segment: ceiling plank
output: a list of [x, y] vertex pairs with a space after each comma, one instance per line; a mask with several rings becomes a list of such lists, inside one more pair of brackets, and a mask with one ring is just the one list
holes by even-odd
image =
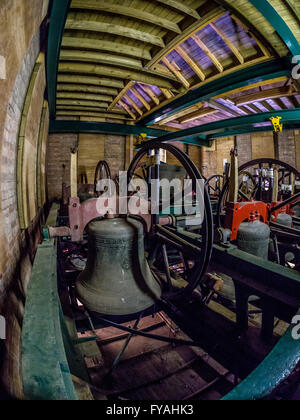
[[165, 44], [162, 38], [148, 33], [133, 29], [127, 26], [121, 26], [117, 24], [111, 24], [103, 22], [84, 20], [73, 19], [69, 18], [66, 23], [66, 29], [71, 30], [79, 30], [96, 32], [105, 33], [141, 41], [149, 44], [161, 47], [165, 47]]
[[108, 41], [106, 40], [75, 37], [64, 36], [62, 43], [62, 47], [66, 47], [95, 50], [100, 51], [108, 51], [111, 53], [122, 54], [133, 57], [149, 60], [151, 59], [151, 55], [148, 50], [136, 47], [130, 46], [124, 43], [120, 43], [113, 41]]
[[93, 107], [88, 107], [77, 105], [58, 105], [57, 108], [59, 110], [79, 111], [90, 112], [109, 112], [114, 113], [118, 115], [124, 116], [124, 114], [127, 118], [127, 112], [122, 108], [115, 109], [117, 108], [115, 108], [110, 111], [108, 111], [105, 109], [101, 109]]
[[100, 87], [85, 85], [73, 84], [61, 83], [57, 85], [57, 91], [60, 92], [74, 92], [89, 93], [100, 94], [116, 96], [118, 94], [118, 90], [114, 88], [104, 87]]
[[130, 109], [130, 107], [121, 100], [120, 99], [119, 103], [127, 112], [132, 118], [132, 119], [136, 120], [136, 116]]
[[73, 0], [71, 5], [71, 9], [78, 9], [99, 11], [109, 13], [116, 15], [120, 15], [143, 21], [152, 24], [179, 34], [181, 33], [179, 26], [175, 23], [167, 19], [161, 17], [157, 14], [148, 13], [147, 11], [138, 9], [137, 7], [130, 7], [112, 3], [111, 1], [103, 0]]
[[239, 50], [233, 43], [225, 34], [222, 30], [221, 30], [213, 23], [210, 24], [210, 25], [213, 30], [220, 36], [227, 45], [232, 52], [241, 64], [244, 64], [245, 60]]
[[64, 74], [59, 74], [58, 77], [58, 82], [61, 83], [69, 83], [82, 85], [83, 84], [101, 86], [107, 87], [120, 88], [122, 89], [124, 87], [124, 83], [122, 80], [105, 78], [90, 76], [75, 75], [69, 74], [68, 75]]
[[198, 36], [194, 35], [191, 37], [194, 41], [204, 52], [210, 59], [217, 68], [220, 73], [224, 72], [224, 68], [220, 62], [217, 58], [210, 50], [205, 44]]
[[204, 81], [206, 78], [204, 71], [201, 68], [184, 50], [182, 47], [178, 46], [177, 48], [176, 46], [176, 50], [184, 60], [193, 70], [202, 81]]
[[127, 67], [135, 69], [143, 69], [143, 66], [141, 60], [136, 59], [129, 57], [120, 56], [106, 53], [96, 52], [77, 50], [61, 50], [60, 60], [74, 61], [93, 62], [107, 64], [118, 65]]
[[145, 83], [171, 89], [176, 89], [182, 85], [175, 79], [169, 76], [151, 71], [146, 71], [142, 70], [138, 71], [126, 68], [114, 67], [106, 65], [98, 65], [85, 63], [69, 62], [61, 62], [59, 65], [59, 73], [76, 73], [85, 74], [89, 75], [108, 76], [115, 78], [119, 78], [124, 80], [133, 80], [139, 82]]
[[148, 96], [158, 105], [160, 104], [160, 101], [156, 94], [152, 91], [151, 87], [144, 84], [139, 84], [140, 88], [145, 91]]
[[230, 116], [233, 117], [238, 117], [242, 115], [238, 112], [230, 108], [230, 107], [220, 103], [215, 100], [212, 99], [208, 101], [208, 102], [211, 107], [221, 112], [225, 113]]
[[76, 111], [65, 110], [67, 111], [62, 110], [58, 110], [56, 115], [63, 116], [82, 116], [98, 118], [106, 118], [122, 120], [128, 119], [128, 118], [121, 114], [107, 113], [84, 111]]
[[57, 105], [75, 105], [90, 107], [94, 107], [107, 109], [109, 105], [107, 102], [88, 101], [82, 100], [72, 100], [58, 99], [57, 101]]
[[192, 17], [197, 20], [201, 18], [197, 11], [194, 9], [185, 5], [181, 0], [180, 1], [174, 0], [155, 0], [158, 2], [164, 5], [164, 7], [167, 7], [168, 6], [173, 9], [180, 13], [184, 13], [184, 14]]
[[265, 90], [257, 92], [247, 95], [235, 100], [233, 100], [237, 106], [250, 104], [254, 102], [257, 102], [268, 99], [272, 99], [289, 96], [293, 96], [294, 92], [293, 86], [289, 86], [287, 87], [283, 87]]
[[126, 94], [122, 97], [125, 98], [133, 107], [142, 117], [143, 113], [142, 111], [134, 101], [131, 97]]
[[114, 97], [106, 95], [91, 94], [75, 92], [58, 92], [57, 94], [57, 98], [62, 99], [69, 99], [84, 100], [103, 101], [112, 102]]
[[150, 105], [144, 97], [139, 93], [137, 89], [133, 86], [131, 89], [131, 91], [145, 107], [149, 112], [151, 110], [151, 106]]
[[190, 88], [190, 84], [185, 78], [182, 74], [181, 71], [177, 70], [177, 69], [165, 56], [162, 60], [162, 61], [177, 78], [180, 82], [182, 82], [185, 88], [188, 89]]
[[271, 112], [275, 109], [266, 101], [262, 101], [261, 104], [270, 112]]
[[184, 123], [196, 120], [196, 119], [203, 118], [203, 117], [218, 113], [219, 111], [215, 109], [208, 107], [207, 107], [194, 112], [186, 116], [179, 118], [178, 121], [180, 123]]

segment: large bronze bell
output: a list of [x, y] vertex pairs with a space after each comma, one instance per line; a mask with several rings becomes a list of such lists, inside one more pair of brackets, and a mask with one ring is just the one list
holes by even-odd
[[104, 315], [122, 316], [139, 313], [151, 307], [161, 295], [161, 290], [159, 285], [152, 275], [144, 254], [144, 232], [142, 223], [132, 218], [117, 218], [91, 222], [88, 227], [89, 241], [89, 253], [86, 268], [77, 279], [76, 286], [78, 298], [89, 311]]

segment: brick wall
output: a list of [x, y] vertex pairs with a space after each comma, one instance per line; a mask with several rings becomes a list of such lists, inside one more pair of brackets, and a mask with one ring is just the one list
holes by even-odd
[[[49, 0], [32, 0], [29, 8], [27, 2], [16, 0], [2, 0], [0, 10], [0, 24], [1, 28], [0, 49], [5, 67], [6, 77], [0, 79], [0, 212], [0, 242], [1, 246], [0, 261], [0, 314], [6, 316], [7, 336], [0, 351], [0, 388], [4, 387], [8, 395], [14, 398], [22, 398], [21, 339], [22, 322], [27, 289], [37, 244], [40, 239], [41, 225], [43, 221], [44, 213], [40, 211], [27, 230], [20, 229], [17, 205], [16, 168], [19, 130], [27, 89], [40, 48], [39, 28], [47, 10]], [[37, 115], [34, 120], [38, 123], [41, 115]], [[44, 92], [40, 91], [42, 99]]]
[[48, 196], [48, 200], [50, 201], [61, 198], [62, 194], [62, 182], [70, 183], [70, 164], [71, 150], [77, 146], [78, 142], [78, 134], [51, 134], [48, 139], [47, 162], [47, 174]]

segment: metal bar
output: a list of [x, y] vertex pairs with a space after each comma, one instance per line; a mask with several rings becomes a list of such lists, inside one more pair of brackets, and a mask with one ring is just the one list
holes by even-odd
[[[49, 133], [80, 133], [101, 134], [132, 135], [139, 136], [143, 133], [146, 133], [148, 137], [153, 138], [161, 137], [170, 131], [168, 131], [150, 128], [145, 126], [135, 125], [131, 125], [112, 123], [92, 122], [86, 121], [54, 120], [50, 121]], [[191, 137], [187, 138], [184, 142], [192, 145], [209, 147], [210, 143], [203, 135], [203, 138]]]
[[294, 56], [300, 55], [300, 46], [296, 38], [292, 32], [290, 28], [286, 22], [282, 17], [270, 3], [269, 1], [265, 0], [250, 0], [250, 2], [264, 16], [274, 28], [285, 44], [286, 46]]
[[282, 202], [276, 206], [272, 208], [271, 207], [270, 213], [273, 213], [279, 210], [287, 205], [295, 202], [296, 200], [295, 207], [300, 201], [300, 192], [299, 192], [286, 200]]
[[60, 52], [63, 35], [68, 12], [71, 4], [71, 0], [54, 0], [53, 3], [50, 22], [48, 41], [47, 64], [47, 86], [49, 107], [50, 115], [50, 119], [54, 119], [56, 114], [56, 101], [57, 79]]
[[171, 104], [167, 104], [158, 110], [151, 113], [139, 121], [139, 124], [144, 125], [152, 125], [176, 113], [200, 102], [207, 101], [217, 96], [227, 92], [260, 82], [284, 76], [290, 77], [292, 66], [291, 57], [285, 57], [283, 58], [275, 59], [249, 67], [245, 69], [234, 72], [226, 76], [221, 77], [217, 80], [209, 82], [198, 88], [192, 90], [179, 98], [174, 100]]
[[233, 118], [219, 121], [194, 127], [176, 132], [170, 133], [159, 138], [159, 141], [164, 142], [176, 141], [183, 140], [189, 137], [193, 137], [205, 134], [209, 136], [212, 136], [220, 131], [224, 132], [224, 129], [231, 129], [244, 126], [248, 126], [259, 123], [270, 122], [270, 118], [275, 115], [281, 117], [286, 122], [292, 122], [297, 123], [300, 119], [300, 108], [296, 108], [298, 109], [293, 109], [262, 113]]

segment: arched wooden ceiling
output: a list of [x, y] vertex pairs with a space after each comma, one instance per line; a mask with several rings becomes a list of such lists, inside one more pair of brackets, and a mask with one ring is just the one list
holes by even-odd
[[[284, 42], [266, 18], [247, 0], [72, 0], [65, 27], [60, 54], [57, 81], [56, 114], [60, 117], [77, 117], [107, 121], [129, 121], [136, 122], [190, 90], [227, 75], [273, 58], [287, 56], [289, 52]], [[160, 125], [178, 129], [234, 117], [281, 109], [298, 108], [300, 104], [299, 88], [286, 76], [240, 89], [195, 105], [160, 121]], [[300, 41], [300, 23], [296, 0], [270, 0], [281, 15]]]

